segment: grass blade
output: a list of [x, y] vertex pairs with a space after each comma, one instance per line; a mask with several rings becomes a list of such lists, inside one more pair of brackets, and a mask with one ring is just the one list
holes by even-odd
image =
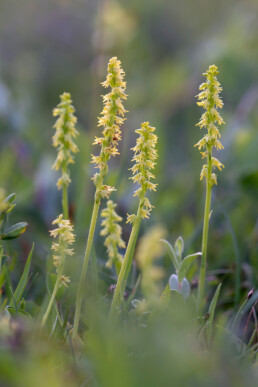
[[24, 270], [20, 280], [15, 290], [14, 295], [14, 300], [11, 301], [10, 305], [11, 307], [15, 307], [15, 303], [18, 305], [20, 300], [21, 300], [23, 293], [28, 281], [28, 277], [30, 269], [31, 261], [34, 248], [34, 242], [28, 256]]
[[210, 345], [212, 332], [213, 323], [215, 311], [221, 288], [221, 285], [223, 284], [220, 283], [217, 288], [212, 300], [208, 311], [209, 315], [208, 321], [209, 325], [207, 328], [207, 339], [208, 345]]

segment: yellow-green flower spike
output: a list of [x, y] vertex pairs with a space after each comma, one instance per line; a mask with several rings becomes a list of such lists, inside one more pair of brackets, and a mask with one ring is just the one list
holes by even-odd
[[105, 236], [105, 240], [104, 245], [106, 246], [109, 258], [106, 264], [106, 267], [111, 268], [114, 263], [118, 274], [120, 269], [123, 257], [119, 252], [119, 248], [125, 248], [125, 243], [122, 237], [122, 227], [118, 223], [124, 220], [116, 213], [115, 209], [117, 205], [111, 200], [108, 200], [106, 208], [102, 210], [101, 215], [103, 219], [101, 224], [102, 228], [100, 235]]
[[206, 275], [207, 255], [208, 236], [212, 189], [212, 185], [217, 184], [217, 177], [213, 170], [217, 167], [220, 171], [224, 166], [220, 161], [212, 155], [213, 148], [214, 146], [218, 151], [224, 147], [219, 140], [221, 136], [218, 127], [224, 122], [217, 109], [220, 109], [224, 106], [220, 95], [222, 88], [216, 77], [219, 72], [217, 67], [215, 65], [211, 65], [206, 73], [202, 74], [206, 77], [206, 82], [202, 83], [199, 88], [201, 92], [197, 95], [198, 99], [197, 105], [202, 106], [205, 111], [202, 115], [198, 125], [202, 129], [203, 127], [207, 129], [207, 132], [201, 140], [196, 144], [195, 144], [201, 152], [202, 158], [206, 158], [206, 163], [204, 164], [201, 172], [200, 179], [206, 178], [206, 194], [204, 216], [202, 240], [202, 253], [198, 289], [196, 309], [199, 316], [201, 316], [204, 300], [205, 279]]
[[114, 187], [104, 185], [104, 179], [108, 171], [108, 162], [111, 157], [118, 154], [117, 144], [121, 137], [121, 132], [120, 127], [124, 120], [125, 108], [124, 110], [123, 102], [126, 98], [125, 90], [126, 84], [124, 80], [124, 72], [121, 67], [121, 63], [116, 57], [112, 57], [108, 64], [108, 73], [106, 79], [102, 84], [105, 88], [112, 88], [107, 94], [103, 96], [103, 100], [104, 106], [100, 116], [98, 126], [103, 126], [102, 137], [95, 138], [94, 145], [100, 145], [101, 148], [99, 156], [92, 155], [92, 162], [99, 171], [95, 173], [92, 179], [96, 187], [93, 210], [85, 252], [79, 285], [77, 295], [74, 321], [73, 340], [77, 335], [81, 310], [82, 302], [84, 294], [84, 284], [88, 266], [94, 235], [99, 208], [101, 199], [105, 198], [109, 198], [111, 192], [115, 190]]
[[50, 235], [54, 238], [58, 238], [58, 242], [53, 242], [51, 248], [54, 252], [53, 258], [54, 264], [56, 267], [57, 276], [55, 284], [46, 310], [43, 316], [41, 325], [44, 326], [45, 325], [52, 307], [59, 288], [63, 285], [67, 288], [70, 281], [70, 277], [65, 276], [63, 273], [65, 262], [65, 258], [67, 254], [71, 256], [74, 254], [74, 250], [71, 247], [75, 240], [73, 232], [73, 227], [70, 223], [70, 220], [63, 219], [63, 214], [60, 214], [57, 219], [54, 220], [52, 224], [58, 227], [50, 231]]
[[68, 164], [74, 163], [73, 154], [78, 152], [78, 148], [73, 139], [79, 134], [75, 127], [77, 120], [74, 114], [75, 110], [72, 104], [71, 94], [64, 92], [60, 97], [61, 102], [57, 106], [53, 111], [53, 117], [59, 116], [55, 123], [54, 127], [56, 131], [52, 139], [53, 141], [53, 145], [57, 150], [57, 157], [52, 168], [56, 170], [62, 169], [62, 176], [58, 179], [57, 184], [58, 189], [63, 189], [61, 188], [66, 187], [71, 183], [70, 174], [68, 168]]
[[73, 227], [70, 223], [70, 220], [63, 219], [63, 214], [60, 214], [58, 218], [53, 221], [52, 225], [57, 225], [56, 229], [50, 231], [50, 235], [55, 238], [58, 238], [58, 242], [53, 242], [51, 248], [54, 252], [53, 259], [54, 264], [57, 269], [57, 273], [60, 274], [60, 284], [67, 286], [70, 281], [69, 277], [64, 276], [62, 273], [64, 262], [65, 256], [69, 255], [70, 256], [74, 255], [74, 250], [70, 246], [74, 243], [75, 239], [73, 232]]
[[[150, 212], [153, 207], [145, 196], [147, 190], [156, 190], [157, 184], [152, 183], [151, 180], [156, 176], [151, 172], [154, 168], [156, 164], [155, 161], [157, 157], [157, 152], [155, 148], [157, 141], [157, 137], [154, 133], [155, 129], [154, 127], [149, 126], [149, 122], [145, 122], [141, 124], [141, 128], [135, 131], [139, 136], [137, 139], [136, 146], [132, 148], [135, 154], [132, 160], [135, 164], [131, 169], [133, 173], [132, 180], [140, 186], [135, 192], [133, 196], [138, 196], [142, 202], [141, 211], [141, 218], [149, 218]], [[133, 223], [137, 215], [128, 215], [127, 222]]]
[[219, 139], [221, 136], [218, 127], [219, 125], [224, 124], [224, 122], [217, 109], [223, 107], [223, 102], [219, 95], [222, 90], [222, 88], [216, 77], [219, 72], [217, 67], [215, 65], [211, 65], [206, 73], [202, 74], [206, 77], [206, 82], [202, 83], [199, 88], [200, 92], [197, 96], [199, 100], [196, 105], [202, 106], [205, 110], [201, 117], [200, 121], [197, 125], [201, 128], [205, 127], [208, 133], [195, 145], [201, 151], [202, 148], [206, 149], [201, 154], [203, 158], [207, 158], [207, 164], [203, 165], [200, 177], [201, 181], [204, 177], [208, 181], [211, 186], [217, 183], [217, 178], [215, 173], [212, 173], [213, 168], [218, 168], [220, 171], [224, 166], [219, 160], [212, 156], [212, 149], [214, 146], [218, 150], [224, 148]]
[[99, 199], [105, 197], [109, 197], [110, 193], [115, 189], [113, 187], [103, 186], [103, 179], [106, 175], [108, 171], [107, 163], [111, 156], [119, 154], [117, 147], [119, 139], [121, 141], [121, 132], [120, 127], [125, 120], [124, 115], [126, 111], [123, 105], [123, 101], [127, 97], [125, 93], [126, 83], [124, 80], [125, 73], [121, 67], [121, 62], [115, 57], [110, 59], [108, 66], [108, 73], [106, 79], [102, 84], [105, 88], [111, 87], [111, 91], [102, 97], [104, 106], [99, 119], [98, 126], [103, 126], [102, 137], [96, 137], [93, 144], [101, 146], [100, 156], [96, 156], [92, 155], [92, 161], [99, 170], [99, 173], [97, 173], [92, 177], [97, 190], [96, 195]]

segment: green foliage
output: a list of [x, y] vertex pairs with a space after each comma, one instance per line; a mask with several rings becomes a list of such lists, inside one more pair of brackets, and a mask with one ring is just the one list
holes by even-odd
[[[31, 262], [32, 257], [34, 248], [34, 243], [33, 245], [28, 256], [24, 270], [22, 274], [19, 282], [17, 286], [13, 295], [13, 299], [11, 300], [10, 305], [12, 307], [19, 304], [26, 286], [28, 282], [29, 274], [30, 270]], [[23, 311], [24, 309], [24, 300], [20, 303], [23, 305], [21, 307]]]
[[[0, 189], [0, 384], [6, 387], [58, 386], [211, 386], [223, 385], [256, 386], [257, 382], [257, 215], [257, 84], [257, 29], [255, 0], [205, 1], [133, 1], [73, 2], [28, 0], [25, 5], [18, 1], [13, 12], [12, 2], [0, 2], [0, 47], [2, 53], [0, 75], [0, 126], [1, 130], [0, 173], [1, 186], [18, 193], [17, 209], [13, 212], [15, 193], [8, 196]], [[211, 199], [212, 211], [207, 207], [205, 223], [210, 226], [206, 273], [202, 277], [203, 294], [196, 312], [199, 258], [204, 259], [200, 251], [202, 226], [203, 188], [198, 179], [200, 161], [191, 146], [199, 140], [194, 125], [199, 114], [193, 103], [198, 88], [200, 70], [215, 62], [219, 65], [224, 105], [223, 114], [228, 127], [222, 135], [225, 148], [220, 157], [226, 169], [220, 175], [218, 188], [213, 169], [223, 165], [209, 152], [219, 137], [215, 127], [210, 127], [215, 101], [220, 108], [219, 87], [209, 76], [216, 75], [215, 65], [210, 67], [207, 74], [208, 82], [202, 88], [198, 103], [206, 109], [200, 123], [207, 125], [208, 132], [200, 142], [207, 160], [201, 173], [213, 187]], [[160, 158], [155, 168], [155, 184], [150, 182], [151, 174], [142, 164], [150, 145], [139, 141], [134, 180], [140, 185], [139, 196], [148, 186], [153, 190], [142, 208], [150, 219], [137, 222], [128, 170], [130, 163], [129, 149], [136, 143], [131, 129], [147, 118], [157, 127], [157, 152]], [[66, 261], [57, 254], [54, 261], [64, 263], [64, 271], [69, 277], [54, 274], [48, 231], [52, 220], [60, 213], [61, 202], [65, 221], [70, 219], [76, 234], [75, 255]], [[128, 213], [134, 230], [131, 234], [129, 225], [124, 224], [112, 234], [112, 254], [119, 254], [119, 267], [106, 267], [107, 253], [101, 237], [99, 212], [105, 207], [105, 200], [110, 194], [117, 205], [118, 220], [125, 218]], [[70, 90], [76, 107], [80, 140], [76, 145], [71, 141], [75, 133], [75, 117], [70, 94], [64, 93], [55, 113], [58, 117], [56, 143], [61, 171], [62, 201], [55, 187], [55, 176], [51, 172], [54, 156], [51, 146], [52, 124], [51, 110], [61, 90]], [[112, 57], [104, 86], [110, 86], [99, 120], [104, 134], [100, 138], [96, 129], [101, 100], [98, 85], [105, 77], [104, 69], [108, 57]], [[108, 318], [123, 255], [126, 259], [118, 302], [113, 309], [113, 319]], [[101, 148], [98, 156], [92, 156], [99, 173], [94, 174], [90, 161], [92, 141]], [[126, 121], [122, 135], [119, 127], [124, 120], [125, 85], [128, 95]], [[39, 325], [51, 299], [49, 317], [44, 329]], [[166, 235], [151, 234], [157, 224], [167, 231]], [[79, 293], [79, 312], [74, 320], [76, 300]], [[123, 79], [124, 73], [116, 56], [120, 58], [126, 73], [127, 86]], [[83, 264], [85, 234], [88, 240]], [[69, 156], [63, 165], [63, 151]], [[206, 94], [213, 91], [213, 102]], [[173, 245], [167, 242], [164, 238], [176, 241]], [[167, 257], [160, 249], [166, 247]], [[61, 282], [70, 286], [59, 288]]]

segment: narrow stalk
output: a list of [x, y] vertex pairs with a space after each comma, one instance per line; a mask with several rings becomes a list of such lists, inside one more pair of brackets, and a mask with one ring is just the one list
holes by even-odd
[[208, 149], [207, 161], [208, 171], [208, 177], [206, 180], [206, 198], [205, 202], [204, 221], [203, 227], [202, 244], [202, 251], [201, 264], [199, 280], [197, 300], [197, 311], [198, 315], [201, 315], [203, 303], [204, 292], [205, 284], [206, 270], [207, 252], [208, 236], [209, 226], [209, 222], [211, 203], [211, 197], [212, 187], [210, 182], [212, 170], [212, 152], [210, 146]]
[[68, 201], [68, 188], [67, 186], [63, 186], [62, 191], [62, 203], [63, 213], [64, 219], [68, 219], [69, 218]]
[[120, 305], [123, 291], [125, 287], [126, 281], [131, 267], [133, 255], [131, 252], [135, 244], [135, 240], [138, 234], [141, 221], [141, 210], [143, 205], [144, 204], [140, 203], [138, 208], [137, 215], [133, 224], [125, 255], [119, 275], [110, 310], [110, 315], [111, 319], [113, 318], [116, 310], [119, 305]]
[[100, 200], [95, 199], [90, 226], [87, 242], [86, 247], [84, 258], [83, 265], [80, 278], [77, 295], [75, 311], [74, 324], [72, 336], [73, 339], [75, 339], [77, 335], [78, 331], [80, 316], [81, 312], [82, 298], [83, 298], [84, 286], [87, 270], [91, 251], [94, 235], [96, 224], [99, 208], [100, 204]]
[[63, 266], [65, 265], [61, 265], [59, 269], [56, 281], [51, 297], [46, 311], [42, 319], [41, 327], [43, 328], [45, 325], [52, 307], [54, 301], [58, 290], [60, 286], [61, 282], [61, 278], [63, 271]]

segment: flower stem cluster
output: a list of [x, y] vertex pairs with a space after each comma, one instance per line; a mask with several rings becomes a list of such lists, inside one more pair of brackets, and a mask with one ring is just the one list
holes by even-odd
[[151, 209], [153, 207], [145, 196], [148, 189], [156, 191], [156, 185], [149, 181], [155, 177], [151, 172], [155, 166], [155, 161], [157, 157], [157, 152], [155, 148], [157, 141], [157, 136], [153, 133], [156, 128], [149, 126], [149, 122], [145, 122], [141, 124], [141, 128], [136, 130], [139, 135], [139, 137], [134, 148], [132, 148], [135, 154], [132, 161], [136, 162], [132, 168], [133, 174], [131, 178], [134, 182], [137, 182], [140, 187], [135, 191], [134, 196], [139, 196], [139, 202], [137, 214], [128, 215], [127, 222], [132, 223], [132, 228], [128, 242], [125, 254], [119, 275], [110, 310], [110, 318], [113, 318], [122, 301], [127, 279], [132, 265], [133, 255], [139, 231], [142, 218], [149, 218]]
[[103, 184], [103, 181], [108, 171], [108, 167], [107, 163], [111, 156], [118, 154], [117, 145], [121, 137], [120, 125], [124, 122], [124, 117], [125, 111], [122, 101], [126, 99], [125, 89], [126, 83], [124, 80], [124, 72], [121, 67], [121, 63], [116, 57], [112, 57], [108, 64], [108, 72], [106, 80], [102, 84], [105, 88], [110, 87], [111, 91], [103, 97], [104, 106], [99, 121], [99, 126], [103, 126], [102, 137], [96, 138], [93, 144], [101, 146], [100, 156], [92, 156], [92, 162], [100, 171], [92, 177], [96, 188], [94, 204], [87, 241], [82, 268], [78, 289], [76, 302], [73, 333], [72, 337], [75, 339], [78, 331], [82, 303], [84, 292], [84, 286], [94, 235], [101, 198], [109, 198], [110, 193], [115, 190], [114, 188]]
[[216, 66], [212, 64], [204, 75], [207, 81], [200, 85], [197, 104], [205, 109], [200, 121], [197, 125], [202, 129], [203, 127], [207, 128], [207, 133], [196, 145], [200, 151], [203, 147], [205, 152], [201, 152], [203, 158], [206, 158], [207, 162], [203, 167], [200, 175], [201, 181], [205, 176], [206, 182], [206, 194], [204, 216], [202, 240], [202, 254], [197, 299], [197, 313], [201, 315], [203, 305], [207, 259], [207, 251], [208, 239], [209, 223], [211, 203], [212, 186], [217, 183], [217, 178], [215, 173], [213, 173], [213, 168], [217, 167], [220, 171], [224, 167], [222, 163], [212, 155], [212, 150], [214, 146], [218, 150], [222, 149], [223, 147], [219, 139], [221, 136], [217, 125], [223, 124], [224, 122], [217, 109], [223, 107], [223, 103], [219, 95], [222, 90], [216, 76], [219, 72]]
[[122, 237], [122, 227], [118, 223], [122, 221], [122, 217], [121, 217], [116, 213], [115, 209], [117, 205], [110, 199], [107, 203], [107, 207], [101, 211], [101, 217], [104, 218], [101, 224], [102, 228], [100, 235], [105, 236], [105, 240], [104, 245], [106, 246], [109, 258], [106, 264], [106, 267], [111, 268], [114, 263], [118, 275], [120, 270], [123, 258], [123, 255], [120, 254], [118, 250], [120, 248], [125, 248], [125, 243]]
[[219, 72], [217, 67], [215, 65], [211, 65], [206, 73], [202, 74], [206, 77], [206, 82], [202, 83], [199, 88], [200, 92], [197, 96], [199, 101], [197, 103], [198, 106], [202, 106], [206, 111], [202, 115], [198, 125], [202, 129], [203, 127], [207, 128], [207, 133], [196, 145], [200, 151], [204, 147], [204, 152], [201, 152], [202, 158], [207, 158], [207, 164], [203, 165], [200, 177], [201, 181], [205, 177], [211, 187], [215, 184], [217, 184], [217, 179], [216, 174], [212, 172], [215, 167], [221, 170], [224, 166], [219, 160], [212, 156], [212, 149], [214, 146], [218, 150], [224, 148], [219, 139], [221, 136], [217, 125], [223, 124], [224, 122], [217, 109], [223, 107], [223, 102], [219, 95], [222, 90], [216, 76]]
[[[151, 209], [153, 207], [150, 203], [149, 199], [145, 197], [147, 190], [156, 190], [157, 184], [152, 183], [151, 180], [155, 177], [151, 170], [153, 170], [155, 166], [155, 160], [157, 157], [157, 152], [155, 148], [157, 141], [157, 136], [153, 133], [156, 128], [149, 126], [149, 122], [145, 122], [141, 124], [141, 128], [135, 131], [139, 136], [136, 143], [136, 146], [132, 148], [135, 154], [132, 160], [135, 164], [131, 169], [133, 173], [132, 180], [140, 186], [135, 192], [134, 195], [139, 197], [141, 206], [141, 210], [140, 214], [141, 218], [149, 218]], [[133, 223], [135, 221], [136, 215], [128, 215], [127, 222]]]
[[126, 111], [123, 105], [123, 101], [127, 97], [125, 93], [126, 82], [124, 80], [124, 76], [125, 74], [121, 67], [121, 62], [115, 57], [110, 59], [108, 66], [108, 72], [106, 80], [101, 84], [106, 88], [110, 87], [111, 91], [103, 96], [103, 100], [104, 106], [99, 119], [98, 126], [103, 126], [102, 137], [96, 137], [93, 144], [101, 146], [100, 156], [96, 156], [92, 155], [92, 161], [99, 170], [93, 177], [94, 184], [96, 185], [96, 198], [99, 200], [105, 197], [109, 197], [110, 193], [115, 189], [113, 187], [105, 186], [103, 184], [103, 180], [108, 171], [107, 163], [111, 156], [119, 154], [117, 147], [119, 139], [121, 141], [121, 132], [120, 127], [125, 120], [124, 115]]
[[56, 229], [50, 231], [50, 235], [55, 238], [58, 238], [58, 242], [53, 242], [51, 248], [54, 252], [53, 258], [54, 264], [57, 269], [57, 274], [61, 274], [61, 278], [60, 285], [64, 284], [63, 285], [67, 287], [68, 283], [70, 282], [70, 278], [63, 275], [62, 274], [64, 264], [65, 256], [69, 255], [70, 256], [74, 255], [74, 250], [68, 247], [74, 243], [75, 239], [73, 232], [73, 227], [70, 223], [70, 220], [63, 219], [63, 214], [60, 214], [58, 218], [52, 222], [53, 225], [57, 225]]
[[62, 176], [58, 179], [57, 184], [58, 190], [68, 186], [71, 181], [69, 172], [68, 167], [69, 164], [74, 163], [73, 154], [78, 152], [78, 148], [73, 139], [79, 134], [75, 127], [77, 120], [74, 114], [75, 110], [73, 106], [70, 93], [64, 92], [60, 97], [61, 101], [53, 111], [53, 116], [59, 116], [55, 123], [54, 127], [56, 131], [52, 139], [53, 141], [53, 145], [57, 150], [57, 157], [54, 163], [52, 168], [56, 170], [62, 169]]
[[47, 320], [53, 304], [55, 300], [58, 289], [63, 285], [67, 288], [70, 281], [70, 277], [63, 275], [65, 260], [66, 255], [72, 256], [74, 254], [74, 250], [70, 246], [74, 243], [75, 239], [73, 232], [73, 227], [68, 220], [63, 219], [63, 214], [60, 214], [56, 220], [54, 220], [52, 224], [58, 227], [50, 231], [50, 235], [55, 238], [58, 238], [58, 242], [53, 242], [51, 248], [54, 252], [53, 259], [55, 267], [56, 265], [57, 276], [55, 284], [45, 313], [42, 319], [42, 327], [44, 326]]

